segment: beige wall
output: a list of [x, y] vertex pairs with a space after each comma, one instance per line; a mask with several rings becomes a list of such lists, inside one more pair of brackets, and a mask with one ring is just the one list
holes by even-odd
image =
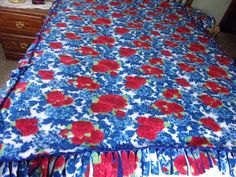
[[228, 7], [231, 1], [232, 0], [194, 0], [193, 3], [192, 7], [198, 9], [202, 10], [204, 12], [215, 17], [217, 22], [218, 23], [219, 23]]

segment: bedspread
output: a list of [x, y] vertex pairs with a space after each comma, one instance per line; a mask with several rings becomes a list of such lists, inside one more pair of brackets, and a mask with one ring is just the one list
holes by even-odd
[[125, 0], [121, 1], [89, 0], [60, 0], [55, 2], [48, 16], [42, 29], [20, 63], [20, 67], [12, 73], [12, 78], [0, 92], [1, 107], [0, 122], [0, 176], [96, 176], [100, 177], [125, 176], [152, 176], [173, 174], [178, 175], [199, 175], [210, 172], [213, 168], [214, 174], [235, 176], [236, 156], [236, 70], [232, 60], [219, 49], [214, 39], [208, 37], [204, 30], [195, 23], [186, 9], [178, 3], [161, 0]]

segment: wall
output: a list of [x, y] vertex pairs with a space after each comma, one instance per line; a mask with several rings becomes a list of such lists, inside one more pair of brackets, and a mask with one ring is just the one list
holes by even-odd
[[199, 9], [206, 13], [215, 17], [218, 24], [224, 15], [231, 1], [232, 0], [194, 0], [192, 6], [194, 8]]

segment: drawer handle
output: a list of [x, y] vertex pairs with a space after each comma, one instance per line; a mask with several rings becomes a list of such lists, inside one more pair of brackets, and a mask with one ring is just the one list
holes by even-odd
[[28, 47], [28, 43], [24, 42], [20, 42], [20, 45], [22, 49], [26, 49]]
[[24, 27], [24, 22], [22, 21], [16, 21], [16, 27], [20, 29]]

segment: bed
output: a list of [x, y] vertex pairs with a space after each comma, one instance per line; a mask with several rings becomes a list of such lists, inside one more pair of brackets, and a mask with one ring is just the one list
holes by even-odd
[[209, 24], [210, 20], [202, 16], [198, 24], [195, 18], [200, 14], [177, 2], [161, 0], [124, 0], [120, 1], [92, 0], [57, 0], [53, 5], [41, 30], [23, 58], [20, 62], [20, 67], [12, 72], [11, 78], [0, 91], [0, 176], [43, 176], [113, 177], [130, 176], [166, 176], [171, 175], [186, 176], [236, 176], [236, 69], [232, 59], [219, 49], [215, 41], [206, 32], [204, 24]]

